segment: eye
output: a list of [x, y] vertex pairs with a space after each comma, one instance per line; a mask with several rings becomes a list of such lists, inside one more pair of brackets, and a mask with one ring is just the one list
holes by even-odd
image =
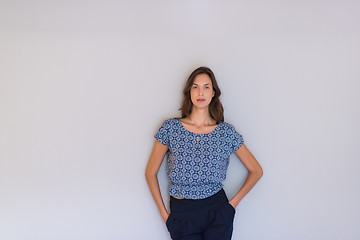
[[210, 87], [208, 86], [206, 86], [206, 89], [210, 89]]
[[198, 86], [193, 86], [193, 89], [196, 89], [197, 87]]

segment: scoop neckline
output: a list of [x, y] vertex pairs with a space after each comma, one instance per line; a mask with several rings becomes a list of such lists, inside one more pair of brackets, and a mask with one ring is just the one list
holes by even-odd
[[175, 118], [181, 126], [183, 129], [184, 130], [190, 133], [197, 135], [208, 135], [214, 133], [219, 127], [219, 125], [223, 122], [220, 122], [212, 132], [203, 134], [196, 133], [192, 132], [185, 128], [181, 121], [177, 118]]

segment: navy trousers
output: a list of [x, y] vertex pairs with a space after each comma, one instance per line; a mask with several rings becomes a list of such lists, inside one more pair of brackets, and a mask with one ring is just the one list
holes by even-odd
[[172, 239], [175, 240], [230, 240], [233, 232], [233, 223], [235, 212], [235, 210], [229, 202], [224, 190], [222, 188], [219, 192], [207, 198], [195, 200], [189, 199], [177, 199], [171, 196], [170, 197], [170, 214], [166, 222], [166, 225]]

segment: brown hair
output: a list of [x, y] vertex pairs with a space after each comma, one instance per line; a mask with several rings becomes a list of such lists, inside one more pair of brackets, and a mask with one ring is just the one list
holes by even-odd
[[215, 120], [217, 124], [224, 121], [224, 113], [222, 104], [219, 98], [221, 94], [220, 88], [219, 88], [214, 74], [210, 68], [202, 66], [194, 70], [190, 75], [187, 81], [183, 90], [184, 97], [183, 99], [182, 106], [177, 110], [181, 110], [182, 119], [183, 118], [187, 117], [191, 114], [193, 105], [191, 99], [190, 90], [194, 82], [196, 76], [200, 74], [206, 74], [210, 77], [215, 94], [211, 101], [209, 105], [209, 113], [211, 117]]

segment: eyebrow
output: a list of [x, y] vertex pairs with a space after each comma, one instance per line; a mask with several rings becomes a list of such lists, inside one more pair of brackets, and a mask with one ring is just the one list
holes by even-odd
[[[210, 83], [205, 83], [207, 84], [203, 84], [206, 85], [210, 85]], [[193, 83], [193, 85], [197, 85], [199, 84]]]

